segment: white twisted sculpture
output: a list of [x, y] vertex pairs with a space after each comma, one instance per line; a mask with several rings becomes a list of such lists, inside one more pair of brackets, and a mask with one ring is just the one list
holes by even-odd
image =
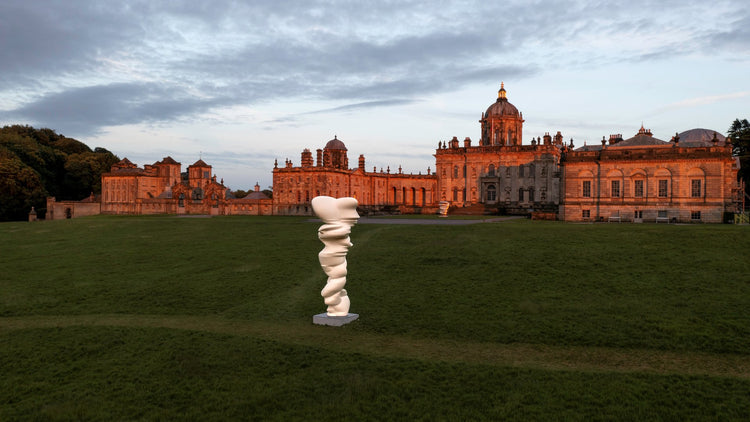
[[350, 301], [344, 286], [346, 282], [347, 268], [346, 255], [349, 248], [354, 245], [350, 242], [349, 235], [352, 227], [357, 221], [359, 217], [356, 210], [358, 203], [356, 199], [348, 197], [338, 199], [326, 196], [319, 196], [312, 199], [312, 207], [314, 212], [325, 224], [318, 229], [318, 236], [325, 246], [319, 254], [319, 261], [323, 270], [328, 276], [327, 285], [320, 291], [327, 306], [327, 316], [347, 316], [349, 312]]

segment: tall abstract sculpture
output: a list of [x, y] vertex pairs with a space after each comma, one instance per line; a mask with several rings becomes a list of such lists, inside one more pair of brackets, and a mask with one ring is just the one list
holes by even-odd
[[315, 324], [340, 326], [357, 319], [359, 315], [349, 313], [350, 301], [344, 286], [346, 282], [347, 268], [346, 256], [349, 248], [354, 245], [350, 242], [349, 235], [352, 227], [360, 217], [356, 210], [358, 203], [355, 198], [334, 198], [326, 196], [319, 196], [312, 199], [312, 208], [316, 215], [325, 223], [318, 229], [318, 236], [325, 246], [318, 256], [322, 268], [328, 277], [326, 285], [321, 292], [325, 303], [328, 307], [326, 313], [313, 316], [313, 320]]

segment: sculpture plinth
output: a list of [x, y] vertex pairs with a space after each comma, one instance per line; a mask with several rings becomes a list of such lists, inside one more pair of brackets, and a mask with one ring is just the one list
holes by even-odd
[[[318, 236], [325, 246], [318, 256], [322, 268], [328, 277], [326, 285], [321, 292], [324, 302], [328, 306], [326, 314], [316, 315], [312, 321], [317, 324], [339, 326], [352, 321], [359, 315], [349, 313], [350, 302], [347, 291], [343, 288], [346, 282], [347, 268], [346, 255], [352, 244], [349, 237], [352, 227], [357, 221], [359, 217], [356, 210], [358, 203], [355, 198], [334, 198], [326, 196], [319, 196], [312, 199], [311, 204], [314, 212], [325, 223], [318, 229]], [[324, 318], [320, 315], [328, 316]]]

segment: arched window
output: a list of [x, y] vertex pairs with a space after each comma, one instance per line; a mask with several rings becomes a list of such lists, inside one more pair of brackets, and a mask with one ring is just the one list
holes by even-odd
[[458, 166], [454, 166], [454, 178], [458, 179], [456, 178], [460, 177], [458, 175]]
[[689, 197], [694, 198], [701, 198], [705, 196], [706, 188], [706, 183], [705, 172], [700, 168], [692, 168], [688, 173], [688, 178], [690, 181], [690, 186]]
[[488, 175], [491, 176], [495, 176], [495, 168], [494, 164], [490, 164], [488, 168]]
[[495, 202], [496, 200], [496, 196], [497, 194], [495, 185], [489, 185], [488, 187], [487, 185], [486, 196], [486, 201], [489, 202]]

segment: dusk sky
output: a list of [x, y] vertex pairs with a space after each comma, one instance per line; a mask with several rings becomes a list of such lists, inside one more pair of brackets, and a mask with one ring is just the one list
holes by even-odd
[[249, 189], [258, 181], [263, 189], [271, 184], [274, 159], [299, 163], [301, 150], [322, 148], [335, 134], [346, 144], [352, 168], [364, 153], [368, 170], [402, 166], [407, 174], [434, 168], [433, 152], [439, 141], [455, 137], [479, 140], [479, 117], [496, 98], [502, 80], [510, 100], [525, 116], [523, 144], [538, 136], [559, 131], [578, 147], [616, 133], [632, 137], [642, 124], [662, 140], [692, 128], [708, 128], [724, 134], [734, 118], [750, 118], [750, 10], [746, 1], [580, 1], [576, 2], [508, 1], [449, 2], [431, 1], [347, 2], [325, 1], [81, 1], [3, 0], [0, 4], [0, 125], [19, 124], [46, 127], [95, 147], [103, 147], [142, 166], [171, 156], [186, 167], [202, 157], [230, 189]]

